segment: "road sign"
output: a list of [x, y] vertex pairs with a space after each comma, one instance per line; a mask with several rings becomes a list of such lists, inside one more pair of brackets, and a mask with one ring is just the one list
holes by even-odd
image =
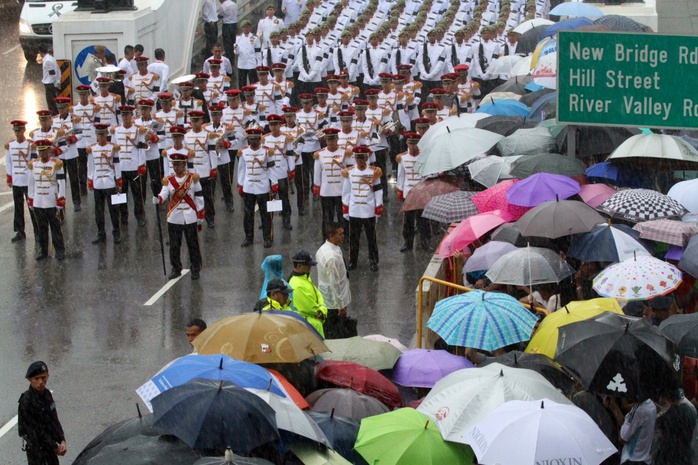
[[634, 126], [676, 128], [698, 128], [698, 88], [692, 78], [698, 70], [698, 37], [651, 34], [635, 34], [595, 32], [560, 31], [558, 41], [558, 121], [569, 124]]

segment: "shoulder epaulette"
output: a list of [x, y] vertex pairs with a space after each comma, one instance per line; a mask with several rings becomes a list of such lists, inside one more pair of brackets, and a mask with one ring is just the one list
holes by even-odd
[[341, 173], [342, 177], [347, 178], [349, 177], [349, 170], [348, 168], [344, 168]]
[[169, 185], [169, 181], [167, 177], [163, 177], [162, 180], [162, 185], [165, 186]]
[[193, 182], [199, 182], [200, 178], [200, 175], [196, 173], [193, 173], [191, 176]]

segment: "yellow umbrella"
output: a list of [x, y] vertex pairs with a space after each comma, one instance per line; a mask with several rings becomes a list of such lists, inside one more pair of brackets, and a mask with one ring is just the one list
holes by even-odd
[[552, 39], [551, 37], [547, 37], [539, 42], [537, 46], [532, 55], [531, 62], [531, 69], [534, 69], [536, 66], [540, 57], [540, 54], [544, 46]]
[[329, 350], [320, 337], [304, 322], [291, 316], [282, 315], [265, 312], [254, 312], [225, 318], [211, 325], [195, 339], [194, 346], [198, 354], [224, 354], [236, 359], [258, 364], [267, 363], [296, 363]]
[[571, 302], [555, 312], [545, 317], [524, 352], [545, 354], [552, 359], [555, 358], [558, 339], [558, 328], [568, 324], [589, 319], [607, 311], [619, 314], [623, 313], [616, 299], [609, 298], [598, 298], [590, 300]]

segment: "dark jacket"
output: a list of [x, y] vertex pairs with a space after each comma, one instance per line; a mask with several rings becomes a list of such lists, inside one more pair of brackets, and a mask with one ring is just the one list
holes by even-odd
[[26, 442], [30, 448], [40, 448], [55, 449], [59, 443], [65, 440], [64, 433], [57, 414], [56, 406], [51, 393], [48, 389], [44, 389], [43, 393], [39, 393], [30, 387], [29, 389], [22, 394], [18, 402], [18, 430], [19, 434]]

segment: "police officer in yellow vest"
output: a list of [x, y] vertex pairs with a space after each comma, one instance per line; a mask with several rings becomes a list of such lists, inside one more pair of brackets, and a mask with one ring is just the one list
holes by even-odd
[[301, 250], [292, 257], [294, 268], [288, 283], [293, 289], [293, 306], [297, 312], [305, 318], [318, 332], [324, 338], [323, 323], [327, 316], [327, 308], [324, 303], [322, 295], [312, 281], [310, 274], [311, 268], [318, 264], [307, 251]]
[[294, 311], [291, 307], [291, 299], [289, 296], [293, 291], [293, 289], [287, 285], [285, 281], [276, 277], [267, 283], [267, 297], [257, 302], [254, 309], [255, 311], [260, 310], [271, 310]]

